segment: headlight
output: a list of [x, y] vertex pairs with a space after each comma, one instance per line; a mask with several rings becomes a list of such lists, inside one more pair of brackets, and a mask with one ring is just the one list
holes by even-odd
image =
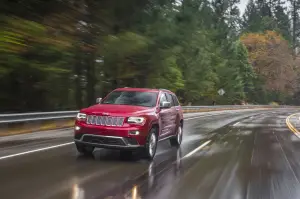
[[82, 113], [78, 113], [76, 117], [77, 120], [80, 121], [85, 121], [87, 117], [86, 114]]
[[128, 123], [139, 124], [143, 124], [145, 122], [145, 118], [141, 117], [129, 117], [127, 121]]

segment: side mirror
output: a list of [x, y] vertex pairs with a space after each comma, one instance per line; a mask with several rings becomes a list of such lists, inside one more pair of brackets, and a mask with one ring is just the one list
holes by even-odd
[[166, 109], [171, 107], [171, 103], [169, 102], [165, 102], [167, 101], [163, 102], [162, 103], [160, 107], [162, 109]]
[[100, 104], [102, 100], [102, 98], [97, 98], [96, 101], [97, 104]]

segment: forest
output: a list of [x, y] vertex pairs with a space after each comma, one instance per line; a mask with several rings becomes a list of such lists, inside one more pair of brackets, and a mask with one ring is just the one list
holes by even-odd
[[[1, 113], [39, 111], [74, 110], [94, 104], [97, 97], [103, 97], [113, 89], [120, 87], [140, 87], [169, 89], [177, 94], [182, 105], [211, 105], [215, 101], [217, 105], [249, 103], [250, 104], [300, 104], [300, 61], [299, 48], [300, 26], [300, 0], [249, 0], [246, 9], [242, 14], [238, 7], [240, 0], [50, 0], [0, 0], [0, 80], [0, 109]], [[220, 88], [226, 91], [222, 96], [217, 93]]]

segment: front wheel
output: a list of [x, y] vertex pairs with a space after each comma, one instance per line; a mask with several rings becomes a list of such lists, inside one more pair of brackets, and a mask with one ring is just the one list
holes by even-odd
[[144, 154], [146, 159], [151, 160], [153, 159], [156, 153], [157, 145], [158, 140], [157, 142], [156, 128], [152, 128], [149, 133], [144, 150]]
[[82, 154], [87, 155], [92, 155], [94, 150], [94, 147], [81, 145], [82, 144], [76, 144], [77, 151]]
[[171, 146], [179, 147], [181, 145], [182, 141], [183, 133], [183, 129], [181, 125], [180, 125], [177, 130], [177, 132], [176, 137], [171, 138], [170, 141]]

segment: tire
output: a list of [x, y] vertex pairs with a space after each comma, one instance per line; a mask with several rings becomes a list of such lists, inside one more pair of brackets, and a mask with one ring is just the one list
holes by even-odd
[[182, 125], [179, 125], [177, 129], [176, 137], [174, 137], [170, 138], [170, 143], [172, 147], [180, 147], [181, 143], [182, 143], [183, 131]]
[[85, 155], [89, 155], [87, 156], [93, 155], [93, 152], [95, 147], [80, 145], [81, 144], [76, 144], [77, 151], [82, 154]]
[[143, 155], [145, 158], [145, 159], [149, 160], [153, 160], [154, 157], [156, 153], [157, 145], [158, 141], [157, 134], [157, 129], [155, 128], [151, 128], [151, 131], [150, 129], [149, 134], [146, 141], [145, 147], [143, 151]]

